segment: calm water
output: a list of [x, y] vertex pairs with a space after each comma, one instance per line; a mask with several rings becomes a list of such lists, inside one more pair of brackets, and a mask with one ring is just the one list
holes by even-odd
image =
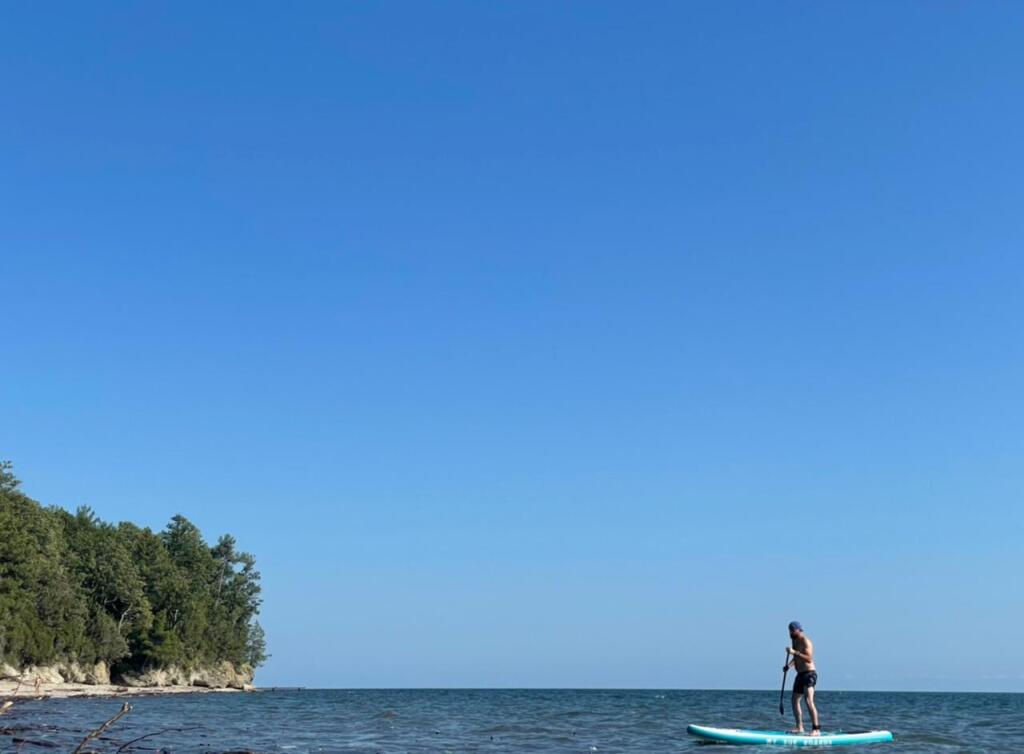
[[[298, 691], [135, 698], [133, 711], [92, 748], [97, 751], [115, 752], [136, 737], [175, 727], [122, 750], [140, 752], [212, 752], [245, 751], [302, 754], [308, 752], [384, 753], [531, 752], [642, 752], [713, 751], [685, 734], [687, 722], [778, 729], [777, 692], [669, 691], [404, 690], [388, 691]], [[1024, 752], [1024, 695], [819, 692], [824, 729], [859, 730], [884, 727], [896, 733], [896, 743], [857, 747], [843, 751], [940, 752]], [[121, 700], [74, 699], [20, 703], [0, 721], [0, 752], [72, 751], [84, 734], [120, 709]]]

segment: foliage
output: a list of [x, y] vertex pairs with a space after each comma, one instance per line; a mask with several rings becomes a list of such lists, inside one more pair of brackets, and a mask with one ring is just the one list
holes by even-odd
[[261, 604], [259, 578], [252, 555], [238, 551], [233, 537], [223, 535], [213, 547], [208, 546], [197, 527], [178, 514], [160, 534], [127, 522], [114, 525], [102, 521], [88, 508], [80, 508], [73, 514], [58, 507], [44, 507], [21, 493], [10, 462], [0, 462], [0, 661], [19, 666], [57, 662], [89, 664], [104, 660], [116, 670], [175, 666], [196, 667], [222, 661], [257, 666], [266, 659], [264, 634], [256, 619]]

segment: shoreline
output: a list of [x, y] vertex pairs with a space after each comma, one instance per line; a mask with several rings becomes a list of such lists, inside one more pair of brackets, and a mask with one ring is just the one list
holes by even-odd
[[178, 694], [239, 693], [246, 693], [242, 689], [223, 687], [209, 687], [186, 685], [142, 686], [129, 686], [113, 684], [57, 683], [42, 683], [37, 690], [33, 683], [23, 682], [19, 684], [17, 680], [3, 679], [0, 683], [0, 700], [14, 702], [53, 699], [154, 696]]

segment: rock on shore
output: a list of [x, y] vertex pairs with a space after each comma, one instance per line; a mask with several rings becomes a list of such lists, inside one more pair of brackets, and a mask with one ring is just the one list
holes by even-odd
[[254, 671], [246, 664], [237, 669], [229, 662], [224, 661], [215, 666], [188, 670], [174, 667], [162, 669], [154, 669], [139, 673], [122, 673], [115, 680], [122, 685], [132, 687], [190, 686], [215, 689], [224, 688], [243, 690], [251, 686]]
[[32, 695], [38, 682], [40, 692], [48, 696], [106, 695], [152, 693], [167, 693], [208, 690], [248, 690], [252, 689], [253, 671], [247, 664], [237, 668], [229, 662], [222, 662], [213, 666], [190, 668], [172, 667], [142, 671], [111, 674], [110, 668], [104, 663], [84, 667], [76, 663], [59, 663], [43, 666], [30, 666], [19, 669], [7, 664], [0, 663], [0, 696], [11, 695], [17, 688], [20, 695]]

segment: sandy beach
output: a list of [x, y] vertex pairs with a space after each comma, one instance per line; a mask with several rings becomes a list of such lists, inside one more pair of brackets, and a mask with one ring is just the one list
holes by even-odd
[[0, 683], [0, 699], [12, 701], [16, 703], [20, 700], [31, 700], [43, 698], [51, 698], [58, 699], [80, 697], [119, 697], [179, 694], [223, 693], [240, 693], [240, 689], [224, 688], [211, 688], [187, 685], [147, 686], [127, 686], [111, 684], [43, 683], [37, 689], [33, 682], [19, 682], [4, 678]]

